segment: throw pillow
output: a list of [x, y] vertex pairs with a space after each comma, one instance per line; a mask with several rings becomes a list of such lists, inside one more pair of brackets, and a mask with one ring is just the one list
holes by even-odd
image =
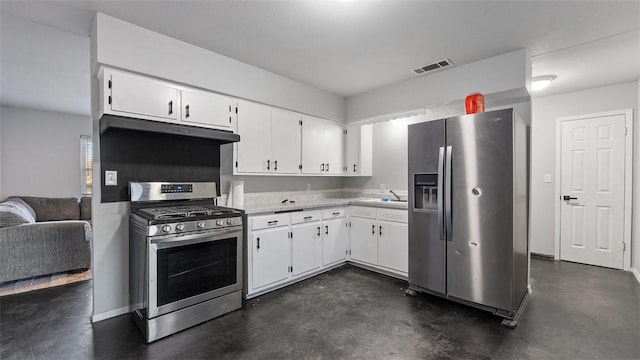
[[35, 219], [24, 205], [19, 202], [15, 201], [6, 201], [1, 203], [0, 204], [0, 228], [5, 227], [12, 226], [29, 223], [35, 223]]
[[34, 209], [22, 199], [20, 197], [16, 196], [12, 196], [7, 198], [3, 201], [14, 201], [23, 204], [25, 207], [35, 220], [37, 217]]

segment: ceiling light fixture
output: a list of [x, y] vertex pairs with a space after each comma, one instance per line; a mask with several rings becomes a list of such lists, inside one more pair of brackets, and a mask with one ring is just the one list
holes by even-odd
[[537, 76], [532, 78], [531, 90], [534, 91], [539, 91], [544, 89], [549, 86], [552, 81], [558, 77], [554, 75], [545, 75], [543, 76]]

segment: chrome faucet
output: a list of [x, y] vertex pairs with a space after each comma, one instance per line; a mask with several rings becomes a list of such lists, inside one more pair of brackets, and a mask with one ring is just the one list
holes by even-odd
[[389, 190], [391, 194], [392, 194], [396, 197], [398, 201], [402, 201], [401, 200], [400, 196], [393, 191], [394, 190]]

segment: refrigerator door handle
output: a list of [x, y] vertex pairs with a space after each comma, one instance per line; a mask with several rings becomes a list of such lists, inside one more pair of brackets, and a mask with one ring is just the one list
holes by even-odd
[[452, 241], [452, 191], [451, 187], [452, 183], [452, 146], [447, 146], [446, 153], [445, 178], [446, 183], [444, 184], [445, 188], [445, 217], [446, 225], [445, 229], [446, 233], [446, 241]]
[[444, 221], [443, 198], [443, 187], [444, 165], [444, 146], [439, 148], [438, 166], [437, 189], [437, 209], [438, 215], [439, 233], [439, 237], [441, 241], [445, 241], [445, 226]]

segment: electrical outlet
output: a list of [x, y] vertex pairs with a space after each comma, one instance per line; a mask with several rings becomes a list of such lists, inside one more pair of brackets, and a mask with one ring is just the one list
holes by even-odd
[[117, 186], [117, 171], [111, 171], [107, 170], [106, 172], [105, 170], [105, 186]]
[[386, 189], [385, 184], [380, 184], [380, 192], [383, 193], [387, 190]]
[[306, 186], [306, 190], [309, 191], [311, 191], [311, 184], [307, 184]]
[[551, 175], [552, 174], [544, 174], [544, 183], [550, 183], [552, 182]]

